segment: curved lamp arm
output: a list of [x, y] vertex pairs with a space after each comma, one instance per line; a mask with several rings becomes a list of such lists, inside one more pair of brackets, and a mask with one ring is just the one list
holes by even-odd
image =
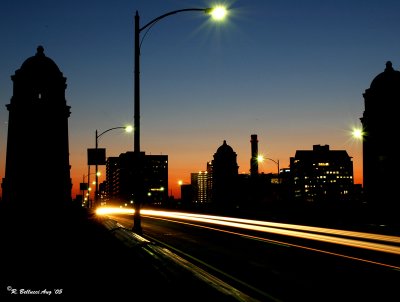
[[279, 161], [280, 160], [276, 161], [270, 158], [266, 158], [266, 157], [264, 158], [272, 161], [276, 164], [278, 165], [279, 168]]
[[104, 134], [112, 130], [119, 129], [126, 129], [127, 127], [120, 126], [118, 127], [114, 127], [104, 131], [98, 135], [97, 134], [97, 129], [96, 132], [96, 139], [97, 139]]
[[[172, 11], [164, 14], [156, 18], [149, 22], [145, 25], [139, 29], [139, 33], [140, 32], [153, 24], [166, 17], [177, 13], [188, 11], [204, 11], [204, 13], [209, 13], [213, 10], [210, 8], [187, 8], [185, 9], [181, 9]], [[138, 11], [136, 11], [136, 15], [138, 15]]]

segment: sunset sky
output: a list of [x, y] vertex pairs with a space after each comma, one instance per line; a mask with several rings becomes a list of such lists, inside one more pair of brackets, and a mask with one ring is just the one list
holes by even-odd
[[[236, 153], [240, 172], [248, 173], [251, 153], [250, 138], [253, 133], [258, 135], [260, 153], [280, 163], [281, 168], [286, 168], [297, 150], [312, 150], [313, 144], [329, 145], [331, 150], [346, 150], [353, 159], [355, 183], [362, 183], [362, 144], [351, 137], [352, 128], [361, 126], [360, 119], [364, 109], [363, 94], [375, 76], [384, 71], [386, 61], [392, 61], [394, 69], [400, 70], [400, 0], [306, 0], [302, 1], [234, 0], [211, 1], [203, 0], [119, 0], [115, 1], [37, 0], [2, 0], [0, 6], [0, 176], [4, 177], [6, 152], [8, 112], [5, 105], [9, 103], [13, 92], [11, 77], [28, 57], [35, 55], [37, 46], [43, 45], [46, 55], [54, 60], [67, 80], [66, 100], [71, 109], [69, 125], [71, 176], [73, 180], [73, 197], [80, 193], [79, 184], [87, 173], [87, 148], [95, 148], [95, 129], [100, 133], [110, 128], [134, 124], [133, 58], [134, 14], [138, 10], [142, 26], [158, 16], [177, 9], [210, 7], [216, 4], [226, 4], [230, 13], [224, 22], [217, 23], [201, 12], [186, 12], [170, 16], [156, 23], [146, 34], [142, 32], [141, 59], [141, 150], [149, 154], [163, 154], [169, 157], [169, 192], [176, 197], [180, 196], [178, 180], [190, 183], [190, 173], [204, 170], [219, 146], [226, 140]], [[134, 136], [115, 129], [107, 133], [99, 139], [99, 147], [107, 148], [107, 156], [117, 156], [121, 153], [133, 150]], [[259, 166], [260, 172], [275, 173], [277, 167], [273, 161], [266, 161]], [[98, 169], [103, 173], [99, 180], [104, 181], [105, 167]]]

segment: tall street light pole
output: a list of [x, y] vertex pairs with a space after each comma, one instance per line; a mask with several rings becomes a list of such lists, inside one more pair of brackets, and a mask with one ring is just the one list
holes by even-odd
[[141, 191], [143, 187], [143, 160], [141, 159], [140, 142], [140, 47], [141, 43], [140, 38], [140, 34], [143, 30], [148, 29], [157, 22], [166, 17], [182, 12], [195, 11], [203, 12], [212, 16], [213, 20], [222, 20], [226, 14], [226, 9], [220, 5], [214, 8], [189, 8], [176, 10], [163, 14], [149, 22], [141, 28], [140, 25], [140, 18], [137, 10], [135, 16], [134, 47], [134, 145], [135, 167], [135, 194], [134, 211], [135, 209], [133, 231], [140, 233], [142, 232], [141, 226], [140, 207], [141, 200], [143, 197]]
[[264, 158], [272, 161], [277, 165], [277, 172], [278, 184], [280, 184], [280, 170], [279, 163], [279, 159], [276, 161], [270, 158]]
[[[117, 126], [119, 127], [114, 127], [106, 130], [99, 134], [98, 133], [97, 129], [96, 128], [95, 135], [95, 144], [96, 154], [98, 154], [98, 139], [103, 135], [108, 132], [112, 130], [121, 129], [125, 129], [126, 132], [130, 132], [133, 130], [131, 126]], [[96, 187], [95, 192], [95, 205], [98, 206], [98, 192], [99, 188], [98, 183], [98, 178], [99, 174], [98, 169], [98, 158], [96, 159], [95, 170], [95, 178], [96, 176], [95, 183]]]

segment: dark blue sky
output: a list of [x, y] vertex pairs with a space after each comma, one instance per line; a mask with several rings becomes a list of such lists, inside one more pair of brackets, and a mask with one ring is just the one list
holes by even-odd
[[[3, 0], [0, 4], [0, 146], [0, 176], [4, 174], [8, 113], [5, 107], [12, 95], [12, 82], [10, 77], [27, 58], [35, 54], [38, 45], [44, 45], [46, 55], [54, 60], [67, 79], [66, 99], [71, 108], [71, 116], [69, 120], [71, 174], [74, 179], [73, 193], [77, 193], [83, 174], [87, 173], [86, 149], [94, 147], [96, 128], [100, 132], [110, 128], [133, 123], [133, 48], [134, 14], [138, 9], [142, 25], [167, 12], [184, 8], [207, 7], [223, 2], [231, 9], [226, 22], [216, 24], [201, 12], [187, 12], [171, 16], [157, 23], [143, 39], [141, 58], [141, 148], [148, 154], [165, 154], [169, 155], [170, 191], [178, 196], [177, 179], [189, 182], [191, 172], [205, 170], [207, 161], [211, 161], [216, 150], [224, 140], [237, 152], [240, 172], [249, 172], [251, 134], [258, 134], [260, 152], [273, 159], [280, 161], [282, 167], [287, 167], [296, 150], [310, 150], [314, 144], [329, 144], [331, 149], [347, 150], [354, 162], [356, 183], [362, 181], [361, 165], [362, 161], [361, 144], [353, 141], [348, 134], [353, 126], [359, 126], [364, 107], [362, 95], [376, 75], [384, 70], [386, 61], [390, 60], [397, 71], [400, 65], [400, 1], [391, 0], [279, 1], [256, 0], [216, 1], [151, 0], [141, 1], [109, 0], [85, 1]], [[107, 156], [114, 156], [133, 149], [133, 136], [115, 130], [102, 137], [99, 144], [107, 149]], [[276, 166], [271, 160], [260, 165], [261, 172], [276, 172]]]

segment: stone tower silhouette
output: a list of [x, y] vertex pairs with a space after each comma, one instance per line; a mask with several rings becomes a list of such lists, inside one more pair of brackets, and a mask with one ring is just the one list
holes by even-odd
[[214, 157], [212, 162], [213, 168], [213, 188], [212, 186], [213, 194], [213, 203], [218, 207], [223, 209], [227, 209], [231, 206], [235, 205], [235, 203], [237, 196], [237, 182], [238, 172], [237, 155], [233, 148], [226, 143], [225, 139], [223, 143], [217, 150], [213, 157]]
[[400, 209], [400, 204], [398, 196], [398, 170], [399, 172], [398, 148], [395, 143], [399, 127], [397, 110], [394, 109], [396, 104], [400, 102], [400, 71], [394, 69], [391, 62], [387, 61], [385, 70], [376, 76], [372, 81], [369, 88], [363, 93], [365, 109], [361, 120], [364, 134], [363, 141], [363, 179], [365, 199], [373, 208], [375, 214], [380, 216], [386, 220], [389, 218], [398, 223], [398, 212]]
[[71, 200], [71, 186], [69, 156], [68, 119], [70, 115], [70, 106], [67, 106], [65, 97], [66, 79], [53, 60], [45, 56], [43, 46], [38, 46], [36, 55], [28, 58], [15, 73], [11, 78], [13, 82], [13, 94], [10, 101], [6, 106], [9, 113], [5, 176], [2, 183], [3, 191], [3, 199], [5, 203], [41, 208], [64, 204]]

